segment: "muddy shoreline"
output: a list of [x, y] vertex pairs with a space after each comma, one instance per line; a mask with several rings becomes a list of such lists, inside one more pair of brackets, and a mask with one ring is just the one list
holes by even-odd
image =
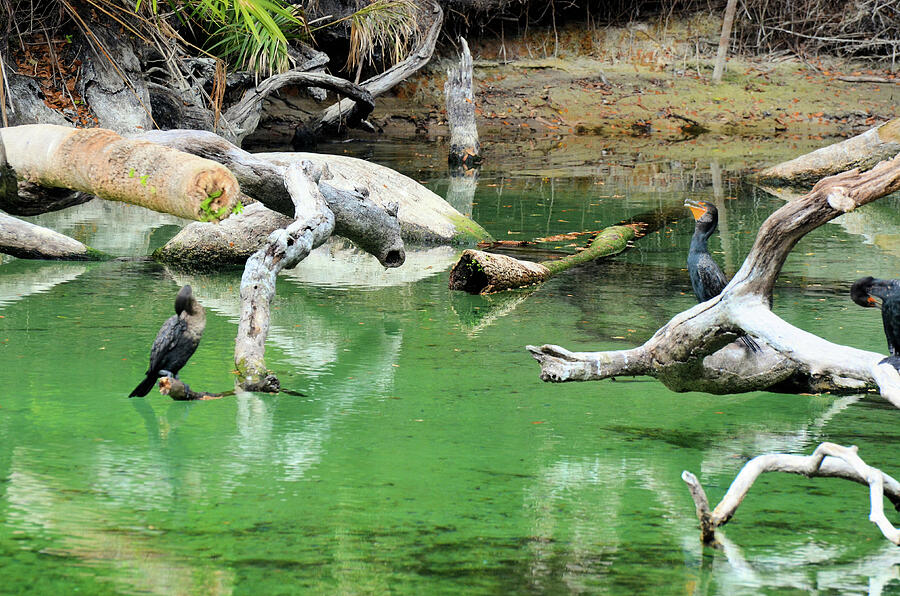
[[[602, 42], [583, 53], [585, 29], [572, 29], [562, 35], [567, 50], [541, 57], [535, 48], [549, 48], [535, 33], [530, 39], [482, 40], [470, 43], [475, 61], [474, 73], [477, 122], [487, 160], [492, 152], [505, 154], [527, 144], [552, 147], [578, 155], [603, 153], [605, 146], [617, 151], [643, 152], [668, 158], [720, 158], [746, 168], [764, 167], [861, 132], [899, 115], [895, 96], [900, 96], [900, 81], [883, 65], [850, 62], [832, 58], [802, 59], [790, 55], [730, 58], [722, 85], [709, 84], [713, 63], [714, 22], [688, 23], [670, 26], [666, 37], [645, 27], [646, 40], [628, 28], [604, 29]], [[371, 120], [380, 130], [375, 134], [352, 131], [351, 138], [373, 141], [382, 138], [418, 138], [442, 144], [448, 133], [442, 95], [447, 68], [452, 62], [452, 48], [444, 48], [443, 54], [411, 78], [377, 100]], [[284, 96], [273, 101], [255, 143], [289, 143], [293, 110], [304, 109], [302, 100]]]

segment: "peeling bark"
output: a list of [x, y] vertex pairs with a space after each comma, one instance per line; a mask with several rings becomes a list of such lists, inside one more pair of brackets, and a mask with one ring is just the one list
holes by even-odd
[[701, 540], [707, 544], [715, 544], [715, 529], [726, 524], [730, 520], [758, 477], [765, 472], [776, 471], [798, 474], [810, 477], [831, 477], [844, 479], [870, 486], [870, 519], [890, 542], [900, 545], [900, 531], [891, 524], [884, 512], [883, 497], [887, 496], [895, 508], [900, 509], [900, 483], [890, 476], [864, 462], [859, 456], [855, 446], [848, 447], [826, 442], [819, 445], [810, 456], [803, 456], [783, 454], [768, 454], [755, 457], [743, 467], [718, 505], [711, 512], [705, 491], [695, 475], [687, 471], [682, 472], [682, 478], [687, 485], [694, 501], [701, 528]]
[[[900, 189], [900, 160], [899, 156], [864, 173], [854, 170], [821, 180], [808, 194], [781, 207], [763, 223], [754, 245], [742, 266], [720, 295], [675, 316], [641, 346], [628, 350], [609, 352], [571, 352], [557, 346], [526, 347], [542, 367], [541, 378], [546, 381], [597, 380], [614, 376], [649, 375], [656, 377], [674, 391], [698, 390], [721, 393], [790, 387], [793, 391], [859, 391], [877, 384], [886, 398], [896, 400], [900, 386], [900, 374], [891, 374], [878, 368], [882, 355], [832, 343], [788, 324], [770, 311], [773, 284], [791, 249], [805, 234], [842, 214]], [[762, 355], [719, 350], [741, 333], [748, 333], [766, 344]]]
[[460, 36], [461, 52], [459, 66], [448, 70], [444, 87], [446, 107], [450, 132], [450, 146], [448, 160], [451, 167], [473, 168], [482, 162], [481, 151], [475, 118], [475, 108], [473, 88], [473, 66], [472, 57], [465, 39]]
[[[237, 202], [239, 194], [238, 182], [226, 168], [214, 162], [188, 155], [149, 142], [124, 139], [113, 131], [102, 129], [74, 129], [50, 125], [26, 125], [0, 129], [9, 165], [19, 179], [44, 187], [69, 189], [91, 194], [105, 199], [125, 202], [190, 219], [216, 221], [229, 215]], [[5, 197], [0, 197], [0, 208], [6, 208]], [[15, 195], [13, 203], [22, 198]]]
[[894, 158], [900, 151], [900, 118], [896, 118], [869, 130], [861, 134], [766, 169], [756, 175], [755, 180], [761, 183], [779, 186], [792, 185], [796, 186], [812, 184], [821, 178], [856, 168], [860, 170], [869, 170], [883, 160]]

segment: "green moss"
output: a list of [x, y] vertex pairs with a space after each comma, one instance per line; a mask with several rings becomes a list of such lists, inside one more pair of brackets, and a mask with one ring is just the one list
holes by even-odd
[[460, 244], [467, 245], [476, 244], [481, 241], [492, 241], [493, 239], [489, 233], [480, 225], [470, 218], [460, 215], [452, 215], [447, 218], [453, 224], [456, 231], [452, 240], [452, 244]]

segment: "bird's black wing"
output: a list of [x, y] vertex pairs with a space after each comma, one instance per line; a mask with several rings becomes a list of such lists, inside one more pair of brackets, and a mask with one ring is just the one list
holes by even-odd
[[177, 315], [174, 315], [167, 319], [160, 329], [151, 349], [150, 356], [150, 365], [148, 369], [148, 373], [155, 373], [162, 369], [168, 369], [169, 365], [169, 356], [184, 333], [186, 326], [186, 322]]
[[692, 284], [695, 294], [700, 302], [703, 302], [719, 295], [727, 284], [727, 281], [723, 272], [719, 266], [708, 253], [700, 255], [696, 262], [696, 267], [695, 271], [691, 271], [691, 278]]

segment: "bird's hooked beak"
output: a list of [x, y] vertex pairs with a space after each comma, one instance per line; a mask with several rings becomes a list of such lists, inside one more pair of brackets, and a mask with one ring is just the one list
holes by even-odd
[[685, 201], [684, 206], [688, 207], [692, 213], [695, 220], [700, 220], [707, 211], [705, 204], [689, 199]]
[[871, 306], [876, 307], [880, 309], [882, 308], [882, 301], [878, 298], [869, 294], [866, 299], [867, 303]]

